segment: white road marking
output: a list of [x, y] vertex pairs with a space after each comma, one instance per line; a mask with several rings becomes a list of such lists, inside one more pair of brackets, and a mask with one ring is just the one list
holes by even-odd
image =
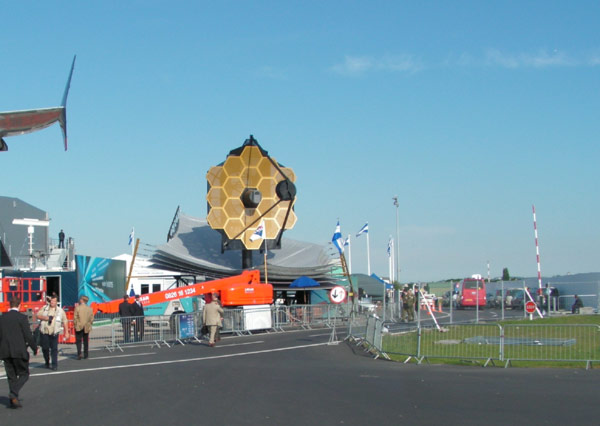
[[222, 344], [216, 345], [219, 347], [228, 347], [241, 346], [255, 344], [262, 343], [266, 343], [263, 341], [253, 341], [255, 342], [250, 342], [231, 344]]
[[321, 343], [288, 347], [255, 351], [232, 354], [210, 356], [185, 359], [152, 362], [121, 365], [91, 368], [63, 371], [55, 371], [44, 373], [31, 374], [30, 377], [65, 374], [69, 374], [116, 369], [140, 367], [173, 364], [200, 361], [204, 361], [216, 359], [237, 357], [258, 354], [291, 350], [308, 348], [322, 346], [328, 346], [327, 342]]
[[118, 358], [127, 357], [140, 356], [144, 356], [149, 355], [156, 354], [156, 352], [153, 352], [149, 353], [129, 354], [124, 355], [106, 356], [102, 357], [98, 357], [90, 358], [94, 360], [101, 359], [107, 359]]

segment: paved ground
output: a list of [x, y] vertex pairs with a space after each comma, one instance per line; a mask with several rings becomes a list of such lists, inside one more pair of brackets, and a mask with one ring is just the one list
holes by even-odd
[[[124, 352], [94, 351], [90, 360], [61, 359], [57, 373], [38, 367], [31, 369], [32, 376], [22, 392], [23, 409], [17, 410], [1, 407], [8, 405], [8, 398], [0, 396], [0, 425], [178, 425], [200, 424], [223, 425], [318, 425], [480, 424], [597, 424], [600, 416], [597, 399], [600, 370], [566, 369], [514, 369], [399, 364], [370, 358], [360, 349], [346, 343], [327, 345], [331, 333], [325, 329], [222, 339], [218, 347], [210, 348], [203, 344], [156, 348], [145, 347], [129, 348]], [[0, 395], [7, 395], [7, 385], [4, 377], [0, 382]]]
[[[448, 307], [444, 307], [442, 312], [433, 312], [439, 324], [473, 322], [477, 319], [482, 322], [502, 321], [502, 310], [498, 308], [486, 308], [478, 312], [471, 308], [467, 309], [450, 311]], [[395, 322], [398, 320], [391, 321], [386, 317], [386, 327], [392, 332], [402, 331], [401, 330], [414, 328], [417, 324], [417, 318], [415, 315], [415, 321], [409, 323]], [[505, 310], [504, 315], [504, 319], [520, 319], [524, 318], [523, 311], [511, 310]], [[431, 317], [427, 312], [422, 310], [420, 317], [421, 325], [432, 326], [434, 324]]]

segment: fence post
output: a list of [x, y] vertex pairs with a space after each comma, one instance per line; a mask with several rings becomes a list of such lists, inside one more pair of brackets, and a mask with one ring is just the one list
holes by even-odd
[[454, 323], [453, 322], [454, 294], [454, 285], [452, 281], [450, 283], [451, 286], [450, 291], [449, 303], [450, 309], [450, 324]]
[[504, 336], [505, 338], [504, 327], [500, 324], [498, 324], [500, 333], [499, 355], [499, 360], [502, 361], [504, 360]]
[[113, 348], [113, 350], [116, 346], [116, 342], [115, 323], [115, 318], [112, 318], [111, 323], [111, 348]]
[[421, 330], [420, 324], [417, 329], [417, 358], [420, 358], [421, 354], [421, 334], [422, 328]]
[[502, 279], [501, 284], [501, 319], [504, 320], [505, 318], [505, 297], [504, 282]]

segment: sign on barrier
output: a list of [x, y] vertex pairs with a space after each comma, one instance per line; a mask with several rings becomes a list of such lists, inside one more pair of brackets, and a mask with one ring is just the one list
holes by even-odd
[[177, 315], [179, 323], [179, 339], [183, 339], [194, 338], [196, 335], [196, 327], [195, 318], [194, 314], [181, 314]]

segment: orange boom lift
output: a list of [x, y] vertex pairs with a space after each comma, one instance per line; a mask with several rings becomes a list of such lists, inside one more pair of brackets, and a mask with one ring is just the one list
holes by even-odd
[[[140, 295], [140, 301], [143, 306], [147, 306], [179, 299], [214, 293], [219, 293], [223, 307], [230, 307], [248, 305], [273, 304], [273, 288], [271, 284], [260, 282], [260, 272], [256, 270], [251, 270], [235, 276], [219, 279], [152, 293]], [[111, 313], [117, 313], [122, 299], [101, 303], [92, 303], [91, 306], [94, 312]], [[128, 302], [132, 304], [136, 298], [130, 297]]]

